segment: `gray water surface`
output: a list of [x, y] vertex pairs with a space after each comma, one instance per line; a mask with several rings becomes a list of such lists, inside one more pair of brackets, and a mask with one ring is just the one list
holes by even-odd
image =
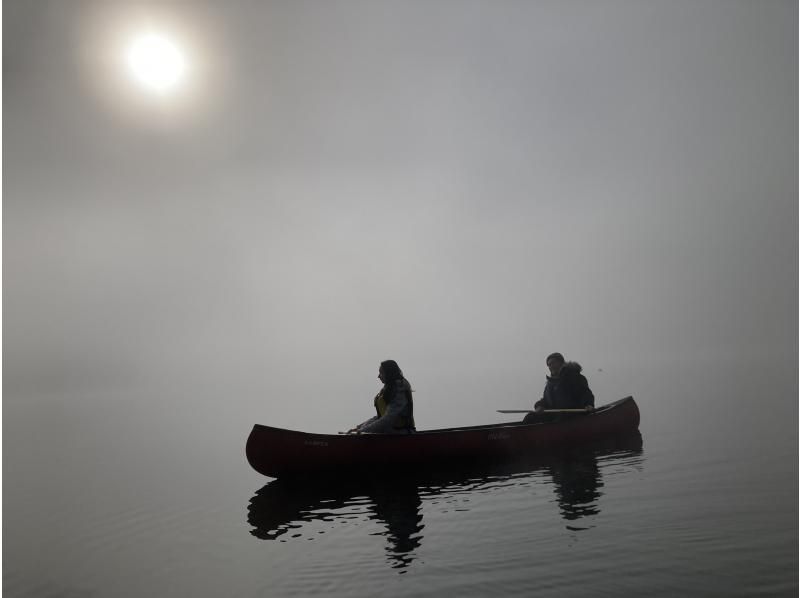
[[[421, 596], [455, 592], [460, 595], [659, 596], [794, 596], [797, 592], [797, 501], [796, 380], [775, 375], [755, 379], [765, 392], [761, 407], [734, 394], [750, 392], [751, 373], [743, 368], [723, 366], [685, 373], [684, 382], [697, 388], [697, 396], [677, 395], [662, 387], [637, 398], [642, 414], [640, 443], [555, 457], [524, 469], [486, 472], [449, 472], [413, 482], [346, 484], [298, 489], [256, 474], [244, 460], [244, 444], [251, 424], [246, 408], [231, 412], [215, 396], [53, 396], [25, 402], [4, 398], [4, 595], [8, 596], [349, 596]], [[487, 421], [504, 421], [502, 415], [486, 415]]]

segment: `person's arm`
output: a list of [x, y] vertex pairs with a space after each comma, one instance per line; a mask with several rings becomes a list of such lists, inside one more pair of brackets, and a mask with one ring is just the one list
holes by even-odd
[[362, 431], [364, 427], [370, 424], [379, 419], [380, 418], [376, 415], [365, 421], [357, 425], [346, 432], [347, 434], [358, 433]]
[[576, 378], [576, 382], [575, 395], [580, 406], [589, 410], [594, 409], [594, 396], [589, 387], [586, 377], [580, 374]]
[[540, 411], [551, 408], [553, 407], [552, 403], [551, 388], [548, 382], [543, 390], [542, 398], [537, 401], [534, 405], [534, 411]]

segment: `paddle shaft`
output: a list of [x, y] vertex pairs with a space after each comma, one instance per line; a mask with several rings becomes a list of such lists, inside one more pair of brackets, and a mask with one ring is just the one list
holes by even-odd
[[530, 410], [496, 410], [500, 413], [585, 413], [588, 411], [585, 409], [552, 409], [550, 410], [544, 410], [540, 411]]

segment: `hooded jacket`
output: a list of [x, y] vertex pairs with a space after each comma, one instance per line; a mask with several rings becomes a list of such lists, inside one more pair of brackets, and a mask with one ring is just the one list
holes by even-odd
[[566, 362], [560, 371], [558, 376], [548, 376], [542, 399], [536, 402], [534, 408], [553, 409], [570, 409], [583, 408], [587, 406], [594, 406], [594, 396], [588, 385], [587, 379], [581, 374], [582, 368], [577, 362]]

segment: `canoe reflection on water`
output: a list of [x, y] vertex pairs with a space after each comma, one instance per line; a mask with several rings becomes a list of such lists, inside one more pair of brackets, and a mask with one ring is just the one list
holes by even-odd
[[529, 475], [544, 476], [545, 481], [551, 481], [560, 513], [570, 530], [588, 529], [585, 523], [578, 525], [579, 520], [599, 514], [603, 483], [601, 472], [616, 467], [640, 469], [643, 443], [639, 432], [624, 438], [586, 446], [520, 462], [497, 465], [464, 466], [445, 472], [430, 472], [358, 479], [322, 479], [314, 482], [279, 479], [266, 484], [251, 499], [248, 508], [248, 522], [253, 528], [250, 533], [259, 539], [284, 541], [303, 536], [302, 528], [316, 524], [345, 525], [353, 521], [377, 521], [383, 526], [388, 560], [392, 567], [404, 569], [410, 565], [423, 539], [423, 502], [442, 504], [441, 498], [478, 491], [488, 486], [516, 479], [529, 479]]
[[315, 523], [346, 524], [355, 520], [375, 520], [385, 525], [384, 535], [387, 541], [387, 556], [394, 567], [405, 568], [413, 559], [413, 551], [418, 548], [422, 539], [422, 501], [416, 480], [404, 477], [397, 479], [373, 480], [357, 483], [350, 481], [340, 481], [335, 485], [323, 485], [276, 480], [262, 487], [251, 500], [248, 509], [248, 521], [253, 528], [251, 534], [263, 540], [272, 540], [302, 537], [301, 527]]

